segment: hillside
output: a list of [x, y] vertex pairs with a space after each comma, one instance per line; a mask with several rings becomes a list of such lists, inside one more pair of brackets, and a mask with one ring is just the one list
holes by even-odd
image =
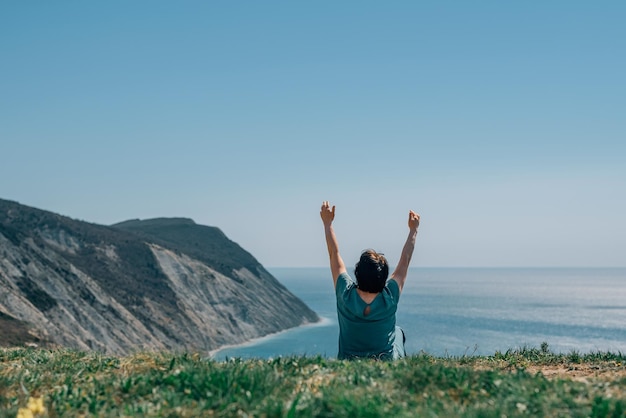
[[163, 219], [124, 222], [113, 227], [84, 222], [0, 199], [0, 328], [0, 346], [27, 342], [101, 351], [106, 353], [125, 354], [139, 350], [212, 350], [223, 345], [239, 343], [288, 328], [319, 320], [317, 315], [283, 286], [247, 252], [226, 237], [219, 229], [195, 224], [189, 219]]
[[251, 271], [258, 269], [265, 270], [251, 254], [242, 249], [239, 245], [228, 239], [219, 228], [201, 225], [197, 225], [193, 220], [185, 218], [158, 218], [145, 220], [131, 220], [112, 225], [115, 228], [135, 233], [152, 242], [157, 243], [161, 246], [183, 253], [207, 264], [223, 274], [228, 274], [232, 271], [243, 267]]

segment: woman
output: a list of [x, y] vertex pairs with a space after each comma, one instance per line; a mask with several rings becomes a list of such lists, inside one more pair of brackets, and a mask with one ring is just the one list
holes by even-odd
[[330, 207], [329, 201], [324, 201], [320, 213], [324, 226], [326, 240], [337, 301], [337, 308], [340, 331], [338, 359], [371, 358], [390, 360], [405, 356], [403, 331], [396, 324], [396, 313], [398, 301], [407, 276], [409, 264], [413, 253], [420, 217], [417, 213], [410, 211], [408, 220], [409, 234], [403, 248], [399, 263], [388, 280], [388, 263], [383, 255], [372, 250], [364, 250], [355, 268], [356, 283], [349, 276], [339, 252], [337, 241], [332, 224], [335, 216], [335, 206]]

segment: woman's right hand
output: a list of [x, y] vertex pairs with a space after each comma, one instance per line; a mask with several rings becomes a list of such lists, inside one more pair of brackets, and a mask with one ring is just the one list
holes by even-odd
[[410, 210], [409, 214], [408, 225], [411, 230], [417, 230], [419, 226], [420, 220], [420, 215], [415, 212], [411, 210]]

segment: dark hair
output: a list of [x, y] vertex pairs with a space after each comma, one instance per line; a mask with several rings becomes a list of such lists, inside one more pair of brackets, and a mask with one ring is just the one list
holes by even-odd
[[386, 259], [383, 254], [370, 249], [367, 249], [362, 252], [359, 262], [355, 266], [354, 272], [356, 279], [358, 288], [366, 292], [373, 293], [381, 292], [385, 286], [388, 275], [388, 264]]

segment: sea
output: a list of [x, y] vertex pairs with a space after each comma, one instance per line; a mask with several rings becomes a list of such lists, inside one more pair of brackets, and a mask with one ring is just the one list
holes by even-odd
[[[626, 353], [626, 268], [431, 268], [411, 267], [398, 307], [397, 324], [405, 330], [407, 354], [427, 353], [436, 356], [488, 355], [523, 348], [538, 348], [545, 342], [553, 353], [590, 353], [601, 352]], [[336, 357], [339, 333], [334, 292], [329, 268], [273, 268], [268, 270], [293, 293], [301, 299], [321, 317], [320, 322], [299, 327], [261, 338], [242, 345], [224, 348], [214, 353], [212, 358], [219, 360], [234, 358], [258, 358], [265, 359], [298, 355]]]

